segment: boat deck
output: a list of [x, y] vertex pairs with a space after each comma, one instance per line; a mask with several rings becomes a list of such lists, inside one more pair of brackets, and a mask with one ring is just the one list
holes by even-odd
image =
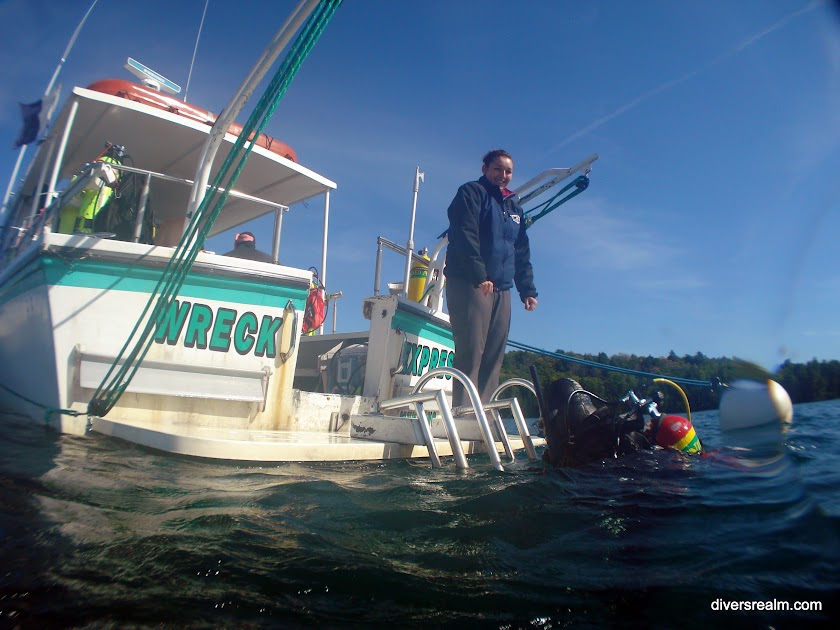
[[[135, 423], [130, 425], [102, 418], [93, 418], [91, 429], [96, 432], [129, 441], [154, 449], [177, 454], [225, 460], [270, 462], [361, 461], [407, 458], [429, 458], [428, 450], [425, 446], [361, 439], [335, 433], [321, 433], [297, 431], [270, 431], [215, 429], [184, 426], [174, 428], [168, 425], [165, 430], [150, 424]], [[485, 452], [484, 444], [476, 441], [462, 441], [463, 453], [470, 454]], [[435, 439], [436, 452], [442, 456], [453, 455], [448, 439]], [[525, 446], [519, 436], [509, 436], [513, 449], [521, 449]], [[533, 438], [535, 446], [544, 445], [544, 439]], [[501, 443], [497, 443], [497, 450], [503, 450]]]

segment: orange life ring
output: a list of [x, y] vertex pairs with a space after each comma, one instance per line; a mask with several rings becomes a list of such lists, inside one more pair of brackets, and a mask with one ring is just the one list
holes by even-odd
[[[120, 97], [177, 114], [198, 122], [212, 126], [216, 122], [217, 115], [173, 97], [127, 80], [111, 79], [105, 79], [89, 84], [88, 89]], [[297, 163], [297, 153], [286, 144], [265, 134], [260, 134], [256, 141], [257, 145], [286, 158]], [[242, 131], [242, 126], [236, 123], [232, 123], [228, 131], [232, 134], [238, 136]]]

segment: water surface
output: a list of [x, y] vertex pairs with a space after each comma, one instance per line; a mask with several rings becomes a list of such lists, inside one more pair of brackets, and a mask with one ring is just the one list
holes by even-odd
[[[435, 627], [522, 628], [597, 627], [800, 627], [830, 625], [840, 610], [836, 603], [840, 580], [840, 401], [795, 406], [794, 426], [782, 437], [771, 431], [721, 435], [716, 411], [694, 415], [695, 426], [713, 456], [693, 459], [671, 451], [649, 452], [573, 470], [552, 470], [521, 455], [503, 474], [491, 468], [485, 455], [470, 458], [471, 469], [459, 472], [448, 457], [443, 469], [431, 470], [427, 461], [261, 465], [209, 462], [159, 453], [103, 436], [60, 436], [3, 414], [0, 440], [0, 625], [15, 627]], [[715, 601], [821, 601], [823, 612], [714, 611]]]

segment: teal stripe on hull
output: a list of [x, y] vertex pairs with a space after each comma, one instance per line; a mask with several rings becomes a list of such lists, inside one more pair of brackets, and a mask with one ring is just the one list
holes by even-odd
[[[17, 282], [3, 289], [0, 303], [8, 301], [18, 294], [44, 285], [133, 292], [149, 294], [153, 291], [162, 273], [162, 268], [100, 260], [61, 259], [54, 257], [41, 256], [19, 273]], [[236, 278], [206, 274], [190, 273], [178, 297], [205, 300], [212, 300], [245, 305], [283, 308], [291, 298], [297, 309], [303, 310], [309, 290], [303, 286], [290, 286], [248, 277]]]
[[416, 335], [420, 338], [450, 348], [454, 348], [454, 342], [451, 329], [416, 315], [414, 315], [405, 311], [397, 310], [394, 315], [391, 325], [395, 331], [398, 327], [407, 334]]

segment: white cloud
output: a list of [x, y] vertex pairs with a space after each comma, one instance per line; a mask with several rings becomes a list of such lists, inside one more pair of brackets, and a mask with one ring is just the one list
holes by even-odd
[[649, 226], [657, 223], [639, 221], [637, 212], [624, 207], [617, 207], [596, 196], [585, 199], [580, 198], [538, 221], [529, 231], [533, 259], [535, 267], [546, 268], [573, 269], [577, 272], [597, 274], [601, 282], [610, 284], [610, 290], [616, 288], [616, 284], [629, 290], [638, 290], [659, 300], [665, 300], [674, 295], [704, 289], [711, 285], [706, 273], [694, 272], [686, 248], [670, 245], [667, 234], [658, 232]]
[[828, 276], [816, 279], [813, 283], [813, 289], [826, 292], [833, 292], [840, 293], [840, 275], [836, 275], [832, 276]]
[[712, 59], [678, 76], [663, 81], [605, 115], [579, 129], [548, 150], [546, 154], [554, 153], [576, 140], [587, 135], [615, 119], [632, 110], [656, 96], [688, 81], [729, 59], [738, 55], [761, 40], [786, 26], [795, 19], [816, 9], [821, 4], [820, 0], [812, 0], [807, 5], [787, 14], [768, 27], [755, 33]]
[[651, 267], [671, 258], [676, 255], [677, 250], [663, 243], [662, 236], [641, 227], [639, 223], [619, 217], [627, 214], [597, 198], [590, 198], [564, 207], [538, 221], [529, 231], [529, 237], [541, 251], [554, 253], [556, 257], [572, 259], [576, 265], [594, 269], [607, 269], [619, 271], [632, 271]]

